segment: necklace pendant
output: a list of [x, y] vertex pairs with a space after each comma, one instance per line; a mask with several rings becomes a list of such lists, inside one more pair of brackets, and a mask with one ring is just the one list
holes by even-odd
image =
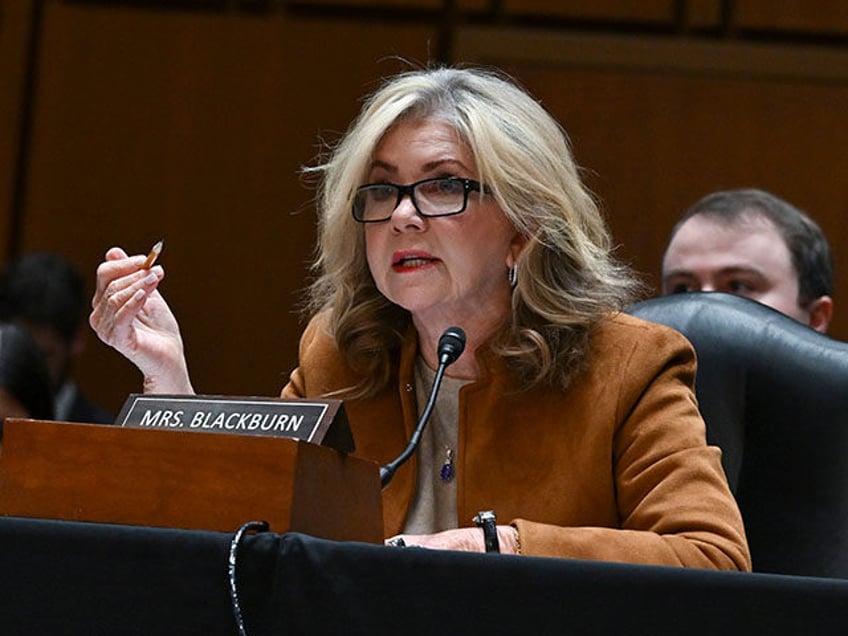
[[453, 463], [453, 453], [450, 448], [446, 448], [446, 455], [445, 460], [441, 467], [439, 475], [441, 480], [444, 482], [449, 482], [455, 477], [455, 471]]

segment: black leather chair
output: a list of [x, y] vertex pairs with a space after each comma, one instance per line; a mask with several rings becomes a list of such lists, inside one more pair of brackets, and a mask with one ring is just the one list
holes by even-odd
[[693, 343], [698, 359], [696, 391], [710, 442], [722, 448], [724, 466], [743, 515], [755, 571], [842, 578], [848, 578], [848, 344], [831, 339], [759, 303], [723, 293], [694, 293], [655, 298], [634, 305], [627, 311], [636, 316], [670, 326], [684, 334]]

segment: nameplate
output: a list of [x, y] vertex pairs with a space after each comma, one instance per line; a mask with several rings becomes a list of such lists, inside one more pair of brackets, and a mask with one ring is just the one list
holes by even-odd
[[348, 454], [355, 448], [341, 400], [287, 399], [278, 398], [201, 395], [195, 396], [130, 394], [117, 418], [116, 424], [129, 428], [172, 430], [291, 438], [332, 447]]

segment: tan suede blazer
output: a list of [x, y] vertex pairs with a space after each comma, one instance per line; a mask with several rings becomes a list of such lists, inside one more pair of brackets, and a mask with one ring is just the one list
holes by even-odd
[[[704, 424], [694, 398], [695, 357], [691, 345], [678, 332], [622, 314], [604, 321], [592, 335], [587, 369], [575, 378], [567, 392], [544, 388], [516, 393], [501, 360], [481, 354], [488, 375], [462, 388], [459, 399], [459, 441], [455, 461], [460, 525], [472, 525], [472, 518], [479, 510], [494, 509], [501, 524], [508, 520], [518, 528], [523, 554], [652, 564], [750, 570], [750, 558], [740, 513], [728, 487], [720, 461], [720, 449], [706, 445]], [[358, 454], [384, 465], [403, 450], [418, 418], [412, 377], [417, 341], [413, 333], [400, 354], [397, 382], [374, 399], [345, 401]], [[319, 397], [356, 381], [326, 330], [326, 316], [312, 319], [300, 342], [300, 362], [283, 391], [285, 397]], [[401, 531], [414, 494], [417, 470], [414, 456], [396, 475], [383, 494], [385, 532], [388, 537]]]

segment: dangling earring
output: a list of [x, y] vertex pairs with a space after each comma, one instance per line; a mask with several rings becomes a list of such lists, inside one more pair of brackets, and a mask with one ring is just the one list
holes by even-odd
[[517, 263], [508, 269], [508, 280], [511, 288], [515, 288], [517, 284]]

